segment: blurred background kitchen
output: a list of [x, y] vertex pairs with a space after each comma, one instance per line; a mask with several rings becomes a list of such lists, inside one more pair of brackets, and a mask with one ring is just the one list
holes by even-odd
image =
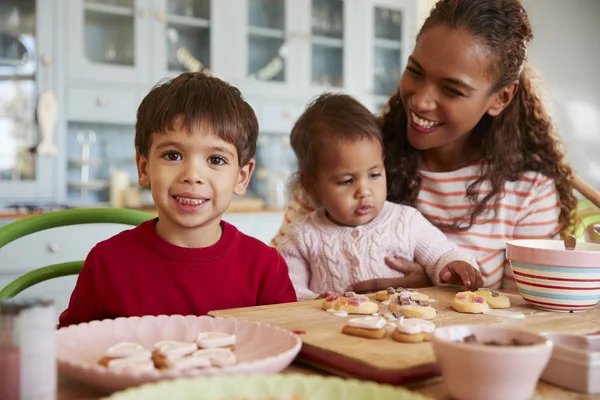
[[[172, 77], [184, 71], [208, 71], [239, 87], [257, 114], [261, 129], [257, 154], [257, 167], [248, 195], [236, 200], [226, 217], [242, 229], [268, 242], [281, 220], [282, 210], [288, 202], [287, 181], [295, 169], [295, 158], [289, 144], [289, 131], [309, 100], [325, 90], [350, 93], [375, 112], [379, 112], [399, 80], [420, 25], [434, 0], [0, 0], [0, 215], [18, 215], [25, 211], [84, 206], [109, 206], [153, 209], [150, 192], [138, 189], [133, 142], [136, 109], [143, 96], [162, 78]], [[567, 145], [569, 156], [578, 173], [595, 187], [600, 187], [600, 86], [596, 67], [600, 64], [600, 0], [525, 0], [537, 36], [530, 49], [530, 59], [542, 76], [544, 94]]]

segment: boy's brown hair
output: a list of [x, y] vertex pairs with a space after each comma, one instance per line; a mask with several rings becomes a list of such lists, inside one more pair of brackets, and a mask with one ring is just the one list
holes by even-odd
[[[326, 154], [327, 144], [339, 140], [356, 141], [364, 139], [373, 139], [383, 144], [381, 129], [376, 116], [354, 98], [348, 95], [342, 94], [326, 93], [318, 97], [309, 104], [304, 112], [296, 122], [291, 132], [290, 143], [297, 157], [299, 173], [301, 175], [312, 175], [317, 171], [317, 159]], [[294, 189], [302, 184], [301, 179], [296, 179], [291, 185]]]
[[142, 101], [137, 112], [135, 143], [136, 150], [144, 157], [148, 156], [154, 134], [160, 134], [176, 128], [178, 123], [191, 134], [195, 131], [208, 128], [210, 132], [226, 142], [233, 144], [237, 149], [239, 166], [245, 166], [254, 157], [259, 129], [257, 118], [252, 108], [243, 98], [239, 90], [220, 79], [203, 73], [185, 72], [173, 79], [157, 83]]

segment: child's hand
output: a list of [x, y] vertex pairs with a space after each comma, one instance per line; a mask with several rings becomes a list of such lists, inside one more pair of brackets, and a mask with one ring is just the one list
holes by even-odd
[[467, 262], [461, 261], [454, 261], [447, 264], [440, 272], [440, 282], [459, 285], [464, 285], [469, 290], [475, 290], [479, 288], [483, 285], [483, 279], [480, 272]]
[[385, 262], [390, 268], [403, 273], [405, 277], [399, 278], [380, 278], [358, 282], [346, 290], [358, 293], [374, 292], [391, 287], [417, 288], [431, 286], [432, 284], [424, 269], [420, 264], [400, 258], [385, 257]]

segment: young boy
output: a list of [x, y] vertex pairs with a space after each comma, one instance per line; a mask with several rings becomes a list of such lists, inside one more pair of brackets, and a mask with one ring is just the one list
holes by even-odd
[[297, 301], [289, 276], [286, 263], [276, 250], [245, 234], [221, 219], [234, 195], [244, 195], [255, 165], [254, 157], [258, 132], [258, 124], [254, 111], [243, 99], [239, 90], [216, 78], [200, 73], [184, 73], [174, 79], [154, 87], [138, 108], [135, 141], [139, 185], [150, 188], [158, 210], [158, 217], [97, 244], [88, 255], [67, 308], [60, 317], [59, 326], [117, 317], [167, 314], [202, 315], [212, 310]]

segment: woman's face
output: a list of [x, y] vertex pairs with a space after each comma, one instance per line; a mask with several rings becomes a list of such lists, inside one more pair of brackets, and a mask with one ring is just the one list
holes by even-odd
[[400, 91], [407, 116], [407, 131], [408, 139], [412, 146], [421, 151], [432, 150], [460, 154], [467, 149], [469, 134], [485, 114], [496, 115], [504, 108], [497, 109], [502, 96], [492, 92], [494, 81], [492, 65], [493, 58], [488, 48], [475, 40], [466, 30], [453, 28], [440, 24], [427, 29], [418, 39], [414, 50], [409, 59], [400, 83]]

